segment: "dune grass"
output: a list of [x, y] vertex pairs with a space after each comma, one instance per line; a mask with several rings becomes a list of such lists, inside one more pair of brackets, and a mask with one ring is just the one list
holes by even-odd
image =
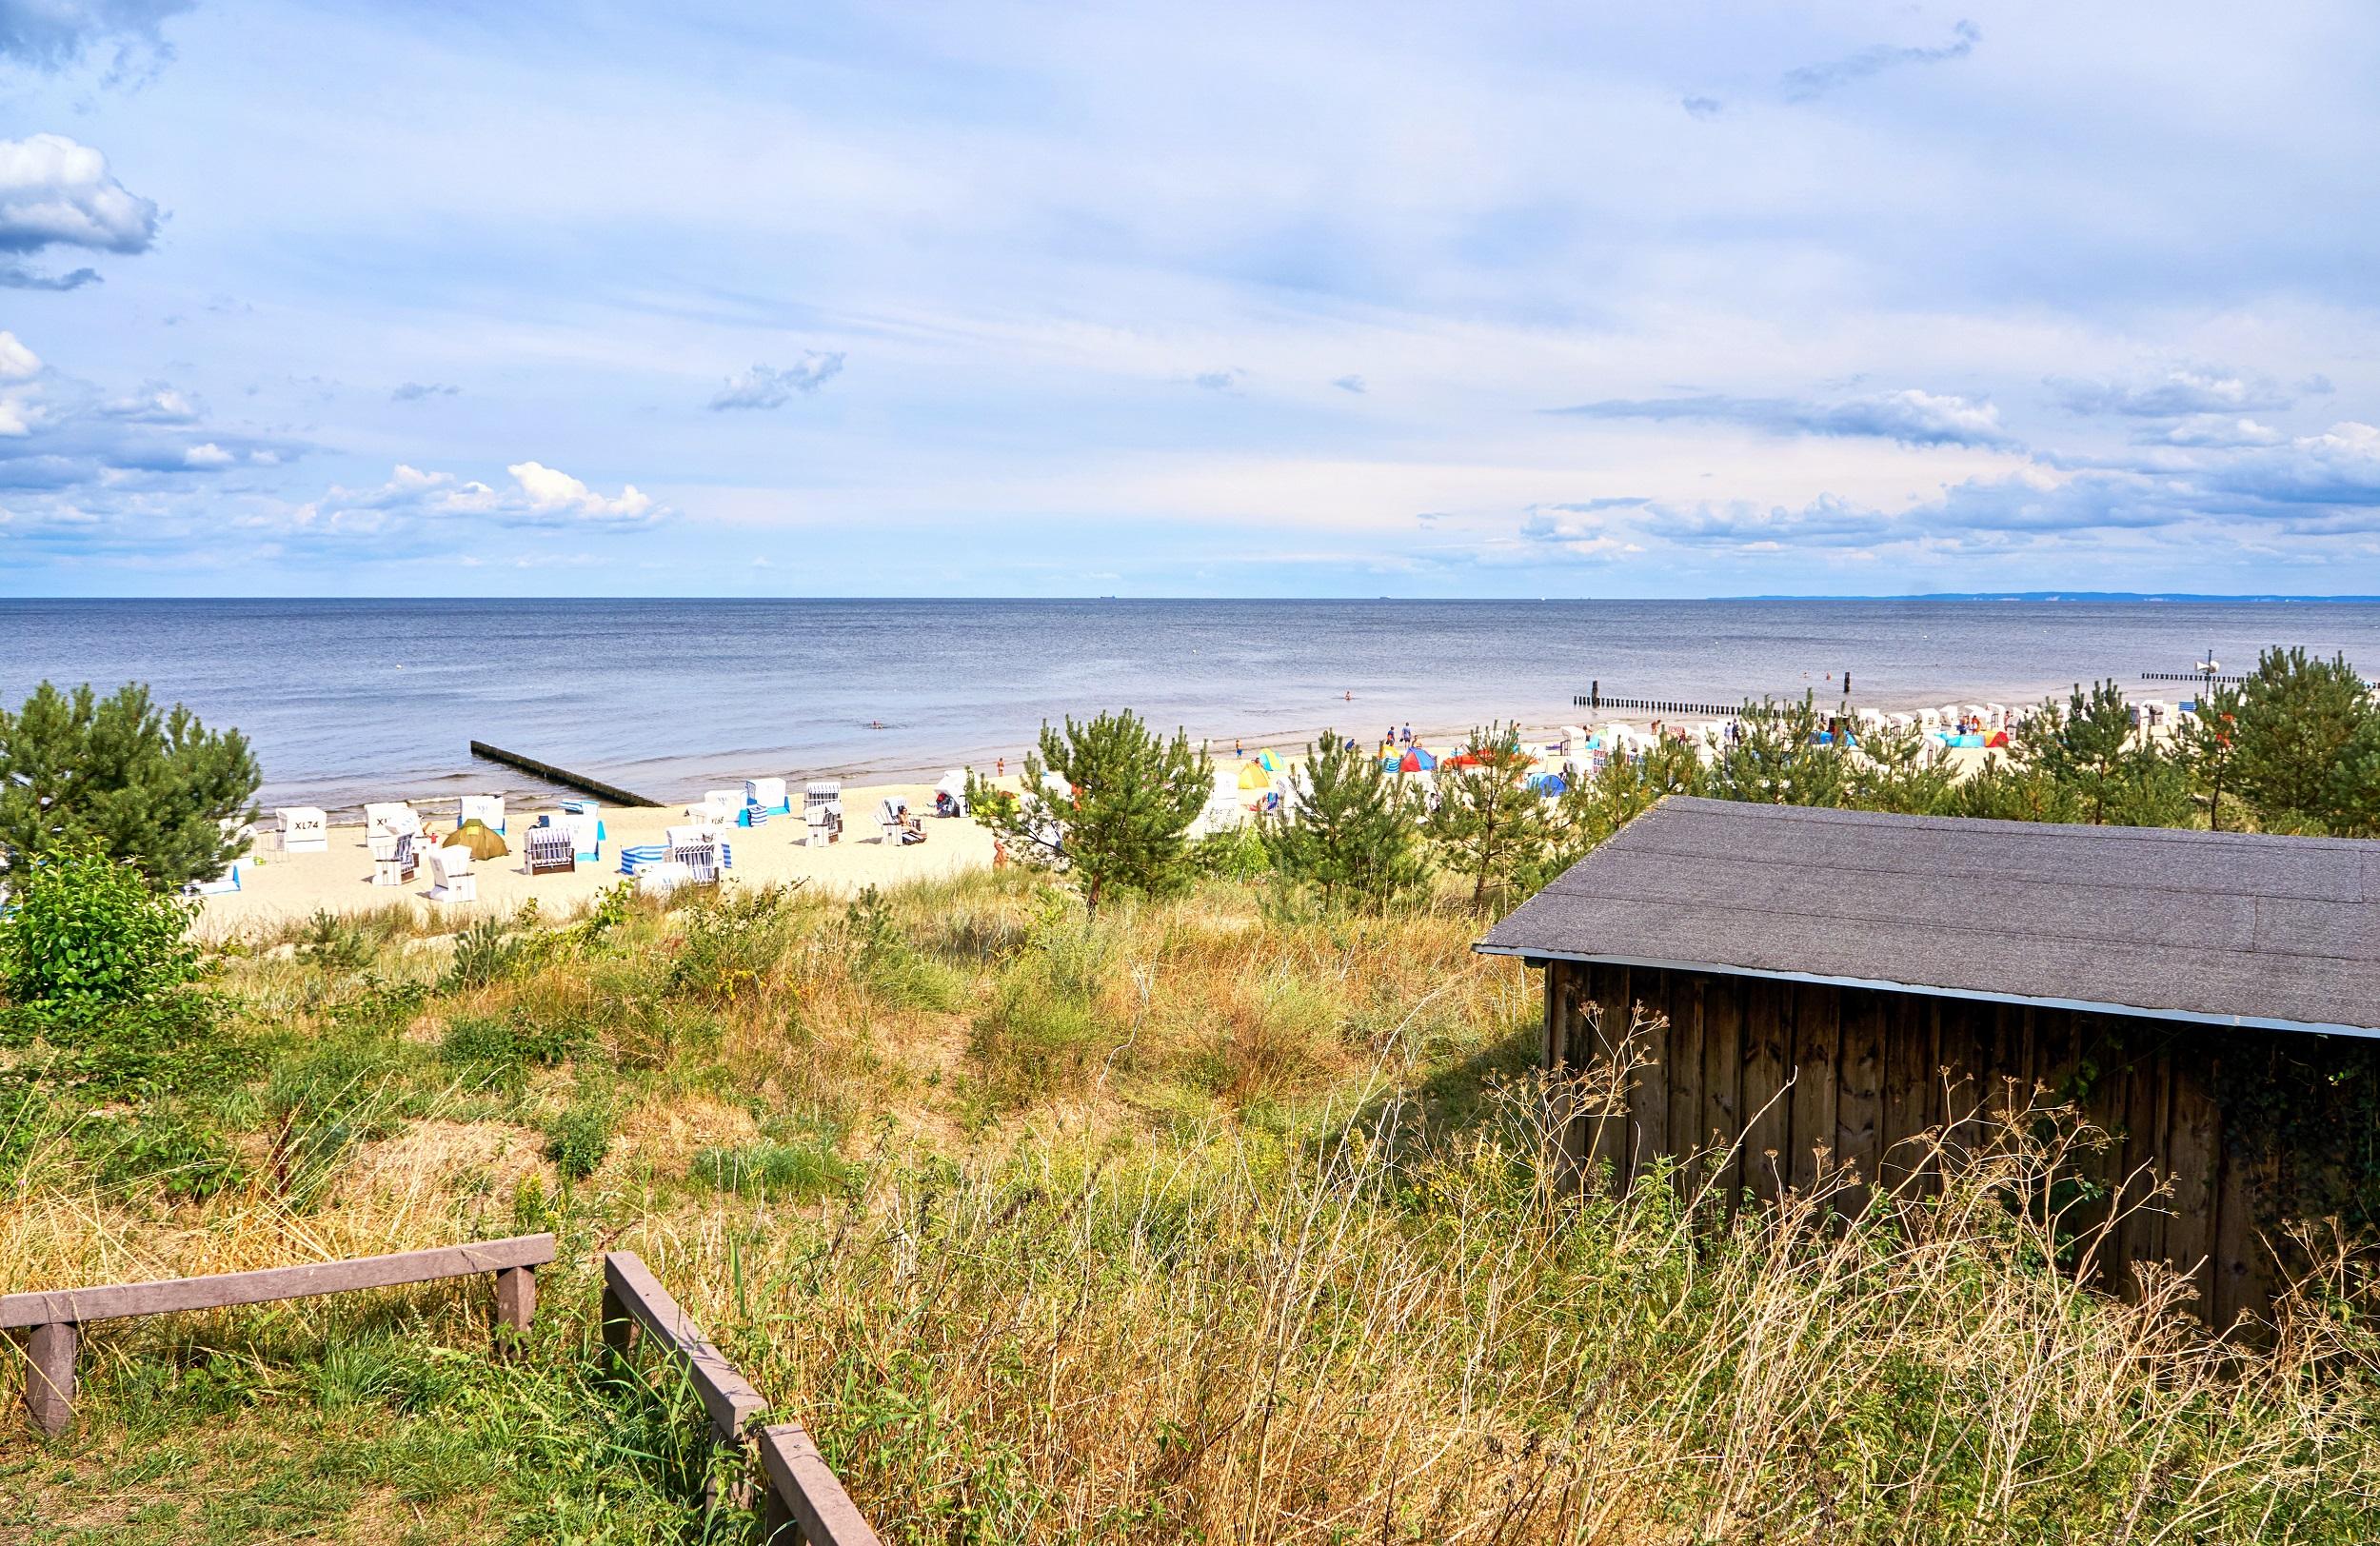
[[1839, 1189], [1763, 1210], [1652, 1178], [1619, 1199], [1574, 1183], [1543, 1142], [1548, 1100], [1595, 1099], [1597, 1083], [1549, 1092], [1533, 1067], [1538, 992], [1517, 964], [1470, 954], [1478, 920], [1454, 907], [1365, 921], [1300, 920], [1220, 882], [1180, 902], [1105, 909], [1095, 926], [1046, 882], [997, 872], [846, 902], [756, 891], [665, 914], [639, 904], [441, 940], [394, 916], [304, 926], [224, 963], [248, 1077], [110, 1109], [25, 1098], [0, 1112], [0, 1283], [50, 1285], [253, 1266], [553, 1227], [564, 1241], [525, 1358], [488, 1358], [484, 1282], [93, 1327], [76, 1430], [53, 1445], [14, 1425], [0, 1445], [0, 1538], [35, 1540], [727, 1540], [749, 1520], [704, 1510], [699, 1424], [658, 1370], [609, 1368], [592, 1341], [596, 1252], [635, 1248], [772, 1400], [801, 1417], [888, 1539], [911, 1541], [2366, 1541], [2380, 1503], [2380, 1347], [2345, 1293], [2306, 1295], [2270, 1343], [2215, 1344], [2193, 1333], [2169, 1281], [2119, 1303], [2062, 1274], [2048, 1223], [2010, 1200], [2045, 1195], [2077, 1132], [2055, 1112], [2010, 1111], [1984, 1151], [1940, 1157], [1941, 1187], [1839, 1217]]

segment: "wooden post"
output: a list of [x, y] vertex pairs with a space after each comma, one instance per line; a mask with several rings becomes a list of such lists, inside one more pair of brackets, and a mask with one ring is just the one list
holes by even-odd
[[54, 1437], [65, 1431], [71, 1418], [71, 1406], [75, 1390], [79, 1327], [74, 1321], [51, 1321], [34, 1325], [30, 1332], [24, 1397], [32, 1421], [46, 1436]]
[[500, 1351], [516, 1348], [527, 1336], [535, 1314], [537, 1292], [534, 1267], [522, 1266], [504, 1269], [496, 1274], [495, 1310], [497, 1325], [497, 1340]]
[[601, 1294], [602, 1333], [606, 1347], [614, 1356], [625, 1358], [634, 1345], [638, 1325], [611, 1285], [607, 1281]]

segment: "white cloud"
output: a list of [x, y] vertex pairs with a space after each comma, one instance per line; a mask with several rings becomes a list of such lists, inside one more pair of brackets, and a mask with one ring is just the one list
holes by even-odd
[[21, 381], [30, 379], [41, 370], [43, 362], [11, 332], [0, 329], [0, 381]]
[[109, 172], [103, 153], [58, 134], [38, 133], [22, 140], [0, 140], [0, 251], [29, 254], [54, 245], [122, 253], [144, 252], [154, 241], [160, 213], [155, 203], [129, 192]]
[[360, 491], [335, 487], [326, 496], [300, 507], [291, 517], [298, 525], [345, 531], [385, 530], [416, 519], [479, 519], [508, 525], [629, 529], [656, 523], [672, 513], [632, 485], [625, 485], [617, 496], [604, 496], [577, 478], [533, 460], [508, 466], [512, 486], [502, 488], [401, 464], [394, 467], [389, 481], [377, 489]]
[[801, 364], [780, 369], [757, 363], [741, 375], [731, 377], [707, 405], [714, 411], [740, 409], [770, 409], [783, 406], [794, 393], [811, 394], [842, 371], [845, 357], [843, 352], [804, 351]]
[[158, 60], [171, 56], [159, 27], [165, 19], [191, 9], [192, 0], [0, 0], [0, 58], [13, 59], [38, 69], [57, 71], [76, 63], [87, 53], [112, 44], [115, 50], [110, 74], [123, 75], [144, 52]]
[[184, 453], [183, 460], [185, 465], [196, 468], [213, 468], [229, 465], [236, 459], [233, 454], [211, 443], [188, 447]]
[[198, 410], [186, 394], [167, 384], [151, 382], [144, 385], [138, 392], [110, 401], [104, 409], [110, 416], [141, 423], [180, 425], [193, 423], [200, 417]]

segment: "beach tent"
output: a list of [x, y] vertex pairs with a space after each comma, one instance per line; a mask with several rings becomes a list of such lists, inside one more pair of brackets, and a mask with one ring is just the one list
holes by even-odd
[[1238, 775], [1238, 786], [1241, 789], [1266, 789], [1270, 787], [1271, 777], [1259, 762], [1250, 762], [1242, 766]]
[[1467, 750], [1459, 753], [1447, 761], [1447, 765], [1453, 767], [1467, 767], [1483, 765], [1481, 758]]
[[1270, 747], [1259, 750], [1255, 760], [1256, 763], [1268, 773], [1280, 772], [1281, 763]]
[[1397, 770], [1401, 773], [1427, 773], [1435, 770], [1438, 764], [1438, 759], [1426, 749], [1417, 745], [1407, 749], [1397, 763]]
[[1548, 798], [1557, 797], [1564, 793], [1567, 786], [1561, 775], [1551, 773], [1537, 773], [1528, 776], [1528, 787], [1535, 792]]
[[503, 838], [482, 821], [475, 819], [465, 823], [451, 835], [446, 838], [442, 845], [466, 848], [476, 859], [491, 859], [504, 856], [509, 851]]

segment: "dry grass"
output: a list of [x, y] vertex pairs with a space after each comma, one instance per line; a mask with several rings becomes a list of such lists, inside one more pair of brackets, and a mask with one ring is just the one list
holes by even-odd
[[[233, 975], [282, 1024], [258, 1089], [221, 1117], [270, 1153], [273, 1134], [354, 1131], [302, 1186], [269, 1164], [203, 1201], [96, 1176], [69, 1127], [43, 1138], [0, 1206], [0, 1282], [55, 1284], [353, 1255], [554, 1223], [571, 1257], [550, 1278], [536, 1367], [491, 1371], [466, 1290], [100, 1330], [87, 1437], [138, 1424], [133, 1391], [171, 1411], [196, 1397], [140, 1372], [237, 1363], [276, 1396], [236, 1420], [353, 1448], [361, 1417], [476, 1412], [478, 1438], [565, 1501], [543, 1513], [458, 1457], [386, 1496], [523, 1538], [599, 1538], [612, 1505], [649, 1536], [700, 1534], [680, 1464], [626, 1458], [613, 1433], [661, 1410], [605, 1384], [585, 1342], [594, 1250], [638, 1248], [766, 1393], [803, 1416], [891, 1539], [1639, 1542], [2364, 1540], [2380, 1501], [2379, 1347], [2332, 1293], [2297, 1305], [2270, 1347], [2209, 1343], [2165, 1280], [2125, 1304], [2082, 1287], [2072, 1240], [2035, 1207], [2085, 1135], [2058, 1113], [2002, 1112], [1991, 1144], [1932, 1156], [1929, 1189], [1871, 1198], [1838, 1178], [1779, 1208], [1746, 1207], [1663, 1175], [1612, 1199], [1549, 1159], [1546, 1112], [1602, 1087], [1542, 1088], [1526, 1069], [1538, 998], [1518, 967], [1470, 954], [1475, 920], [1435, 911], [1360, 924], [1266, 921], [1238, 888], [1103, 917], [1094, 929], [1029, 879], [989, 875], [891, 897], [887, 922], [801, 896], [704, 913], [635, 913], [611, 935], [471, 987], [432, 987], [445, 960], [374, 935], [359, 966], [257, 955]], [[438, 1399], [373, 1396], [372, 1380], [288, 1374], [361, 1329], [395, 1362], [442, 1349]], [[567, 1185], [541, 1157], [541, 1122], [567, 1101], [614, 1112], [611, 1148], [587, 1179]], [[66, 1454], [90, 1491], [48, 1484], [42, 1530], [106, 1510], [104, 1438]], [[704, 1154], [765, 1152], [786, 1182], [726, 1192], [699, 1176]], [[370, 1497], [402, 1467], [369, 1461], [357, 1485]], [[0, 1472], [30, 1451], [0, 1440]]]

